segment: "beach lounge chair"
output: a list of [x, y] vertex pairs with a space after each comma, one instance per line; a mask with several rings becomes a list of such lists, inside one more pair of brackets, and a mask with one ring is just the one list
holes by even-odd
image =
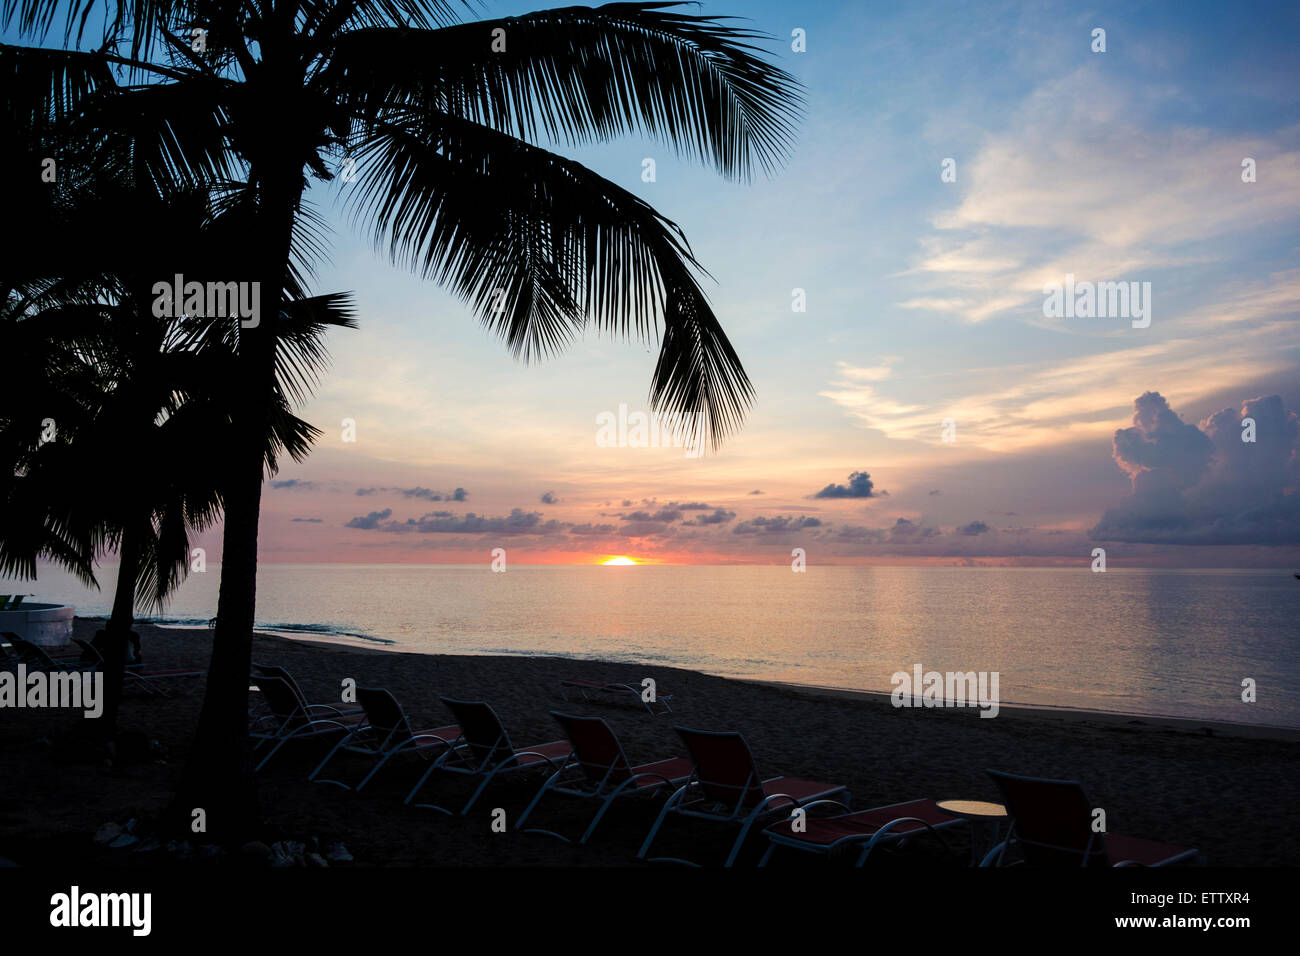
[[256, 680], [258, 688], [268, 704], [270, 713], [252, 720], [249, 733], [257, 742], [255, 750], [270, 742], [271, 748], [253, 770], [259, 772], [284, 745], [292, 741], [318, 738], [338, 733], [349, 734], [365, 718], [363, 713], [343, 714], [328, 705], [304, 705], [289, 683], [282, 678], [273, 676], [258, 676]]
[[560, 680], [561, 696], [567, 703], [575, 695], [584, 702], [591, 702], [593, 698], [600, 699], [620, 699], [634, 701], [643, 706], [653, 716], [673, 713], [669, 703], [674, 694], [656, 691], [654, 702], [645, 700], [641, 690], [627, 683], [606, 683], [577, 678]]
[[[404, 802], [410, 804], [431, 774], [438, 770], [481, 778], [481, 782], [461, 811], [461, 815], [466, 815], [494, 778], [499, 775], [532, 769], [549, 769], [552, 773], [562, 767], [572, 755], [572, 746], [565, 740], [516, 748], [495, 712], [487, 703], [461, 700], [443, 697], [442, 701], [461, 727], [461, 737], [454, 747], [432, 764], [405, 798]], [[414, 804], [450, 813], [438, 804]]]
[[46, 671], [71, 671], [94, 670], [93, 665], [82, 663], [79, 656], [65, 657], [53, 657], [42, 647], [26, 640], [11, 632], [5, 632], [4, 636], [11, 648], [11, 653], [30, 668]]
[[[288, 670], [277, 665], [265, 665], [254, 663], [252, 667], [252, 675], [255, 682], [259, 676], [279, 678], [288, 684], [299, 704], [306, 713], [317, 713], [321, 715], [332, 714], [337, 716], [358, 714], [362, 712], [362, 707], [343, 707], [335, 703], [310, 703], [296, 680]], [[267, 701], [262, 700], [263, 708]]]
[[[733, 865], [753, 825], [776, 810], [791, 809], [841, 793], [844, 805], [851, 799], [848, 790], [840, 785], [783, 776], [762, 779], [744, 737], [740, 733], [699, 731], [678, 726], [674, 728], [685, 744], [693, 765], [693, 773], [688, 782], [669, 797], [637, 854], [637, 859], [645, 859], [658, 832], [669, 814], [740, 825], [740, 830], [724, 865]], [[687, 860], [676, 859], [671, 861], [697, 865]]]
[[823, 854], [827, 856], [855, 847], [861, 847], [854, 866], [863, 866], [877, 846], [898, 846], [927, 833], [935, 836], [947, 850], [947, 844], [938, 831], [968, 822], [941, 810], [933, 799], [920, 799], [856, 812], [848, 812], [848, 807], [836, 801], [818, 800], [801, 807], [807, 813], [823, 805], [833, 806], [847, 812], [827, 817], [804, 816], [801, 831], [794, 828], [793, 817], [769, 825], [764, 831], [771, 843], [758, 864], [765, 867], [778, 846]]
[[[636, 794], [654, 793], [667, 786], [681, 786], [691, 777], [692, 765], [686, 758], [671, 758], [634, 766], [630, 764], [617, 737], [604, 720], [598, 717], [575, 716], [553, 711], [552, 715], [564, 731], [573, 749], [573, 757], [570, 762], [548, 778], [516, 823], [516, 829], [523, 830], [525, 822], [547, 792], [552, 792], [601, 801], [596, 814], [578, 842], [583, 845], [588, 841], [609, 808], [618, 797]], [[527, 832], [541, 832], [567, 839], [552, 831], [535, 829]]]
[[[16, 663], [25, 663], [30, 670], [51, 671], [93, 671], [97, 662], [83, 659], [82, 655], [53, 657], [44, 648], [20, 638], [12, 632], [5, 632], [0, 638], [0, 643], [8, 643], [8, 649], [0, 648], [0, 660], [6, 659]], [[75, 639], [73, 643], [81, 643]]]
[[1093, 804], [1088, 800], [1080, 783], [1074, 781], [1027, 777], [989, 770], [989, 774], [1001, 792], [1012, 823], [1007, 837], [987, 854], [982, 866], [1002, 866], [1007, 849], [1017, 847], [1025, 863], [1031, 866], [1162, 866], [1193, 860], [1204, 863], [1204, 859], [1196, 849], [1116, 834], [1093, 832]]
[[[174, 669], [170, 670], [146, 670], [137, 665], [127, 665], [124, 669], [124, 685], [137, 686], [149, 693], [165, 697], [170, 696], [162, 682], [178, 678], [191, 678], [203, 676], [204, 672], [200, 670]], [[79, 667], [95, 670], [105, 665], [105, 661], [99, 649], [92, 644], [80, 639], [74, 639], [74, 643], [82, 649], [82, 653], [78, 658], [65, 660], [75, 660]]]
[[[323, 783], [329, 783], [359, 792], [393, 757], [403, 753], [427, 753], [432, 749], [441, 754], [447, 752], [460, 737], [459, 725], [450, 725], [428, 730], [413, 731], [403, 710], [391, 693], [382, 688], [357, 688], [357, 697], [366, 718], [335, 745], [321, 762], [309, 775], [308, 779]], [[339, 780], [324, 778], [317, 780], [318, 776], [340, 750], [376, 758], [373, 766], [354, 788]]]

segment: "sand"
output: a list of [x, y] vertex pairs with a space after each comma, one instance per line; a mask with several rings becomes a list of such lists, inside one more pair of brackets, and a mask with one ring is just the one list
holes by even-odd
[[[1209, 723], [1008, 707], [995, 719], [981, 719], [972, 711], [894, 709], [883, 696], [712, 677], [684, 669], [542, 657], [427, 655], [314, 643], [257, 634], [253, 659], [289, 668], [312, 700], [336, 701], [344, 678], [391, 690], [418, 727], [451, 723], [438, 695], [488, 700], [520, 746], [559, 738], [550, 709], [602, 715], [617, 732], [634, 764], [684, 754], [672, 724], [744, 733], [764, 775], [788, 774], [847, 785], [855, 807], [879, 806], [919, 797], [997, 799], [985, 768], [1081, 780], [1094, 804], [1106, 808], [1110, 830], [1199, 848], [1213, 865], [1290, 865], [1300, 858], [1300, 732]], [[179, 775], [201, 703], [202, 682], [191, 682], [190, 692], [159, 700], [132, 691], [124, 703], [120, 726], [158, 742], [159, 751], [106, 768], [88, 744], [92, 722], [66, 711], [0, 711], [0, 854], [21, 864], [70, 859], [124, 866], [157, 865], [157, 855], [105, 850], [90, 839], [101, 823], [137, 818], [145, 826], [162, 809]], [[541, 835], [491, 832], [491, 811], [500, 806], [512, 822], [536, 791], [541, 778], [521, 773], [493, 787], [466, 819], [401, 805], [401, 797], [425, 766], [419, 756], [403, 761], [360, 795], [305, 780], [323, 751], [315, 743], [284, 750], [258, 778], [267, 839], [343, 841], [360, 865], [629, 865], [657, 807], [640, 798], [611, 814], [594, 841], [584, 848]], [[557, 682], [567, 677], [635, 683], [648, 676], [674, 695], [672, 716], [651, 717], [637, 705], [564, 703]], [[158, 668], [207, 666], [211, 631], [139, 626], [147, 663]], [[654, 855], [684, 855], [708, 864], [722, 861], [732, 833], [700, 824], [670, 821]], [[580, 834], [595, 805], [552, 795], [528, 824]], [[899, 860], [966, 863], [964, 837], [956, 835], [951, 847], [914, 847]], [[459, 808], [470, 792], [465, 781], [436, 777], [427, 798]], [[774, 856], [773, 865], [824, 865], [809, 855]], [[339, 761], [338, 772], [360, 779], [364, 762]], [[76, 636], [89, 639], [99, 622], [78, 620]], [[741, 863], [753, 863], [766, 841], [749, 844]]]

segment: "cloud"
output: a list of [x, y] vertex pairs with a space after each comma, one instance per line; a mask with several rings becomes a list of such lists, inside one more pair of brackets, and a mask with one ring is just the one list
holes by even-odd
[[757, 495], [762, 495], [766, 493], [762, 490], [756, 489], [748, 493], [748, 494], [752, 496]]
[[1170, 328], [1161, 339], [1147, 337], [1140, 341], [1111, 338], [1079, 340], [1086, 353], [1064, 359], [1057, 357], [1020, 364], [971, 367], [933, 387], [914, 392], [915, 401], [898, 400], [869, 386], [844, 379], [842, 363], [829, 389], [820, 392], [863, 426], [880, 432], [889, 439], [917, 441], [942, 448], [945, 418], [955, 422], [956, 447], [972, 446], [1003, 452], [1111, 437], [1116, 419], [1131, 407], [1133, 395], [1156, 374], [1178, 384], [1167, 396], [1175, 403], [1191, 403], [1230, 388], [1244, 389], [1271, 376], [1294, 376], [1294, 361], [1287, 357], [1294, 344], [1294, 321], [1276, 321], [1254, 327], [1225, 321], [1216, 328], [1190, 328], [1180, 337]]
[[[977, 154], [962, 165], [960, 201], [934, 218], [935, 235], [924, 241], [918, 272], [931, 278], [924, 293], [900, 304], [906, 307], [953, 313], [975, 323], [1012, 308], [1031, 313], [1041, 306], [1043, 284], [1073, 272], [1081, 279], [1116, 280], [1168, 266], [1190, 264], [1186, 244], [1198, 243], [1197, 255], [1204, 255], [1205, 241], [1250, 233], [1300, 214], [1300, 155], [1256, 133], [1185, 126], [1162, 126], [1145, 105], [1095, 62], [1043, 84], [1008, 114], [1004, 128], [985, 137]], [[1249, 155], [1271, 174], [1245, 187], [1240, 180], [1241, 160]], [[1234, 244], [1227, 241], [1219, 258], [1231, 254]]]
[[928, 496], [938, 496], [942, 495], [942, 491], [938, 489], [935, 489], [928, 492]]
[[847, 485], [829, 484], [810, 497], [817, 498], [869, 498], [881, 496], [886, 492], [874, 490], [874, 484], [866, 471], [856, 471], [851, 474]]
[[379, 527], [380, 522], [391, 517], [392, 513], [392, 509], [388, 508], [381, 511], [373, 511], [363, 517], [359, 516], [352, 519], [346, 523], [345, 527], [367, 530], [372, 530]]
[[714, 510], [711, 514], [702, 514], [695, 518], [684, 522], [684, 525], [693, 526], [703, 526], [723, 524], [732, 521], [736, 516], [736, 512], [719, 508]]
[[322, 523], [323, 519], [316, 517], [295, 517], [291, 519], [292, 522], [311, 523]]
[[528, 512], [515, 507], [507, 516], [494, 517], [467, 512], [463, 517], [441, 513], [428, 514], [418, 519], [410, 519], [407, 523], [411, 530], [421, 534], [438, 533], [486, 533], [506, 535], [552, 533], [564, 529], [561, 522], [543, 522], [541, 512]]
[[410, 499], [419, 499], [433, 501], [443, 501], [443, 495], [435, 492], [430, 489], [418, 486], [410, 489], [395, 489], [404, 497]]
[[317, 482], [299, 479], [288, 479], [270, 482], [273, 489], [299, 490], [317, 490], [319, 486]]
[[[1288, 411], [1279, 395], [1246, 400], [1239, 410], [1223, 409], [1195, 425], [1184, 423], [1161, 394], [1148, 391], [1134, 402], [1133, 426], [1114, 432], [1113, 459], [1130, 477], [1131, 493], [1122, 503], [1106, 511], [1090, 533], [1095, 540], [1194, 545], [1300, 545], [1300, 427], [1296, 413]], [[1254, 442], [1247, 441], [1246, 418], [1254, 422]]]
[[745, 535], [786, 533], [805, 529], [821, 527], [823, 523], [820, 519], [808, 516], [783, 516], [771, 518], [759, 516], [737, 524], [733, 530], [734, 534]]
[[882, 542], [886, 537], [888, 532], [882, 529], [850, 525], [840, 527], [836, 533], [836, 537], [843, 540], [867, 542]]
[[984, 522], [976, 520], [968, 524], [960, 526], [955, 529], [956, 533], [967, 536], [975, 536], [986, 533], [990, 530], [990, 526]]
[[466, 500], [468, 494], [464, 488], [457, 487], [453, 492], [436, 492], [431, 489], [419, 486], [411, 488], [403, 488], [387, 486], [357, 488], [355, 492], [356, 496], [368, 496], [380, 493], [396, 493], [407, 499], [417, 499], [435, 502], [448, 501], [462, 502]]
[[888, 532], [890, 540], [908, 543], [938, 536], [943, 533], [937, 528], [918, 524], [900, 516]]
[[559, 503], [559, 500], [553, 491], [546, 491], [540, 497], [540, 501], [542, 504], [551, 505]]
[[682, 516], [682, 511], [672, 507], [661, 509], [657, 512], [638, 511], [621, 517], [624, 521], [637, 522], [671, 523], [680, 520]]

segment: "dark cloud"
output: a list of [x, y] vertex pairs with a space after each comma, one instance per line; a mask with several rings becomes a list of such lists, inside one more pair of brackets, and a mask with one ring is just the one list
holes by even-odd
[[671, 523], [682, 519], [682, 512], [674, 508], [664, 508], [656, 512], [639, 511], [623, 516], [623, 521], [634, 522]]
[[628, 537], [670, 536], [675, 532], [672, 525], [656, 521], [634, 521], [625, 522], [618, 530], [618, 535]]
[[818, 498], [871, 498], [883, 495], [884, 491], [876, 491], [868, 473], [864, 471], [855, 471], [849, 476], [848, 485], [829, 484], [811, 497]]
[[[1183, 422], [1159, 393], [1149, 392], [1136, 399], [1133, 426], [1115, 432], [1112, 455], [1118, 466], [1130, 476], [1131, 493], [1122, 503], [1106, 511], [1090, 533], [1095, 540], [1196, 545], [1296, 545], [1300, 543], [1300, 428], [1296, 413], [1288, 411], [1279, 395], [1246, 400], [1240, 410], [1224, 409], [1194, 426]], [[1245, 419], [1254, 420], [1255, 442], [1243, 441]]]
[[976, 520], [964, 525], [960, 526], [955, 529], [956, 533], [967, 536], [976, 536], [986, 533], [990, 530], [990, 526], [982, 521]]
[[272, 488], [277, 489], [308, 490], [317, 490], [319, 486], [317, 482], [298, 479], [289, 479], [285, 480], [271, 481]]
[[313, 523], [322, 523], [322, 519], [318, 517], [295, 517], [291, 519], [292, 522]]
[[[479, 515], [473, 512], [460, 515], [447, 511], [435, 511], [404, 520], [390, 520], [392, 513], [391, 508], [352, 519], [346, 526], [394, 534], [444, 534], [513, 536], [528, 535], [536, 536], [573, 535], [585, 536], [617, 534], [624, 535], [632, 534], [628, 529], [609, 524], [575, 524], [553, 520], [544, 520], [542, 513], [515, 508], [506, 516]], [[663, 533], [665, 525], [655, 524], [656, 533]]]
[[432, 502], [451, 501], [460, 502], [465, 501], [467, 497], [466, 489], [458, 487], [452, 492], [437, 492], [431, 489], [419, 486], [411, 488], [385, 487], [373, 487], [357, 488], [355, 492], [356, 496], [368, 496], [380, 493], [394, 493], [408, 499], [428, 500]]
[[542, 504], [551, 505], [556, 504], [560, 501], [553, 491], [546, 491], [540, 497], [540, 501]]
[[359, 516], [352, 519], [346, 523], [345, 527], [367, 530], [372, 530], [379, 527], [380, 522], [391, 517], [393, 509], [389, 508], [381, 511], [373, 511], [363, 517]]
[[938, 496], [942, 495], [942, 491], [938, 489], [934, 489], [929, 492], [929, 496]]
[[513, 508], [508, 516], [494, 517], [468, 512], [462, 516], [441, 512], [429, 513], [417, 519], [409, 519], [404, 525], [381, 528], [386, 531], [411, 531], [422, 534], [445, 533], [459, 533], [511, 535], [526, 534], [547, 534], [562, 530], [560, 522], [543, 522], [541, 512], [527, 512], [519, 508]]
[[394, 489], [404, 497], [410, 499], [418, 499], [432, 501], [443, 501], [443, 495], [427, 488], [417, 486], [409, 489]]
[[713, 506], [703, 502], [689, 502], [685, 503], [673, 502], [669, 502], [668, 507], [684, 511], [693, 510], [710, 510]]
[[883, 541], [888, 533], [882, 529], [851, 525], [840, 527], [835, 536], [840, 539], [853, 541], [876, 542]]
[[748, 493], [750, 495], [762, 495], [766, 493], [761, 490], [756, 489]]
[[717, 508], [710, 514], [702, 514], [695, 518], [684, 522], [685, 525], [701, 526], [725, 524], [734, 519], [737, 514], [733, 511]]
[[908, 543], [941, 535], [941, 531], [936, 528], [915, 523], [908, 519], [900, 517], [888, 531], [890, 539]]
[[797, 531], [807, 528], [816, 528], [822, 526], [822, 521], [817, 518], [803, 515], [795, 516], [782, 515], [772, 518], [760, 516], [741, 522], [735, 526], [732, 533], [742, 535], [773, 534]]

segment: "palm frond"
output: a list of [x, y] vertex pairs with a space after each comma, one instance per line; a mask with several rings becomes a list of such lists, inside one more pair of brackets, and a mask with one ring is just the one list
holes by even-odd
[[[571, 7], [426, 31], [395, 28], [362, 28], [340, 37], [320, 81], [362, 117], [380, 116], [392, 106], [425, 109], [468, 119], [535, 142], [540, 132], [561, 143], [583, 143], [627, 133], [653, 135], [676, 150], [712, 164], [723, 175], [745, 181], [756, 164], [769, 175], [782, 163], [792, 144], [801, 106], [801, 84], [793, 75], [765, 61], [756, 42], [767, 38], [760, 33], [728, 24], [725, 19], [676, 13], [677, 3], [613, 3], [594, 8]], [[496, 30], [503, 31], [505, 50], [491, 49]]]
[[369, 221], [377, 242], [385, 243], [394, 259], [453, 289], [524, 359], [554, 352], [589, 322], [627, 337], [653, 338], [664, 323], [661, 357], [650, 397], [656, 409], [696, 420], [715, 443], [736, 427], [753, 396], [750, 382], [694, 277], [699, 268], [679, 229], [642, 200], [574, 162], [487, 127], [461, 120], [444, 119], [438, 129], [386, 124], [376, 127], [356, 153], [363, 169], [354, 196], [354, 214]]

